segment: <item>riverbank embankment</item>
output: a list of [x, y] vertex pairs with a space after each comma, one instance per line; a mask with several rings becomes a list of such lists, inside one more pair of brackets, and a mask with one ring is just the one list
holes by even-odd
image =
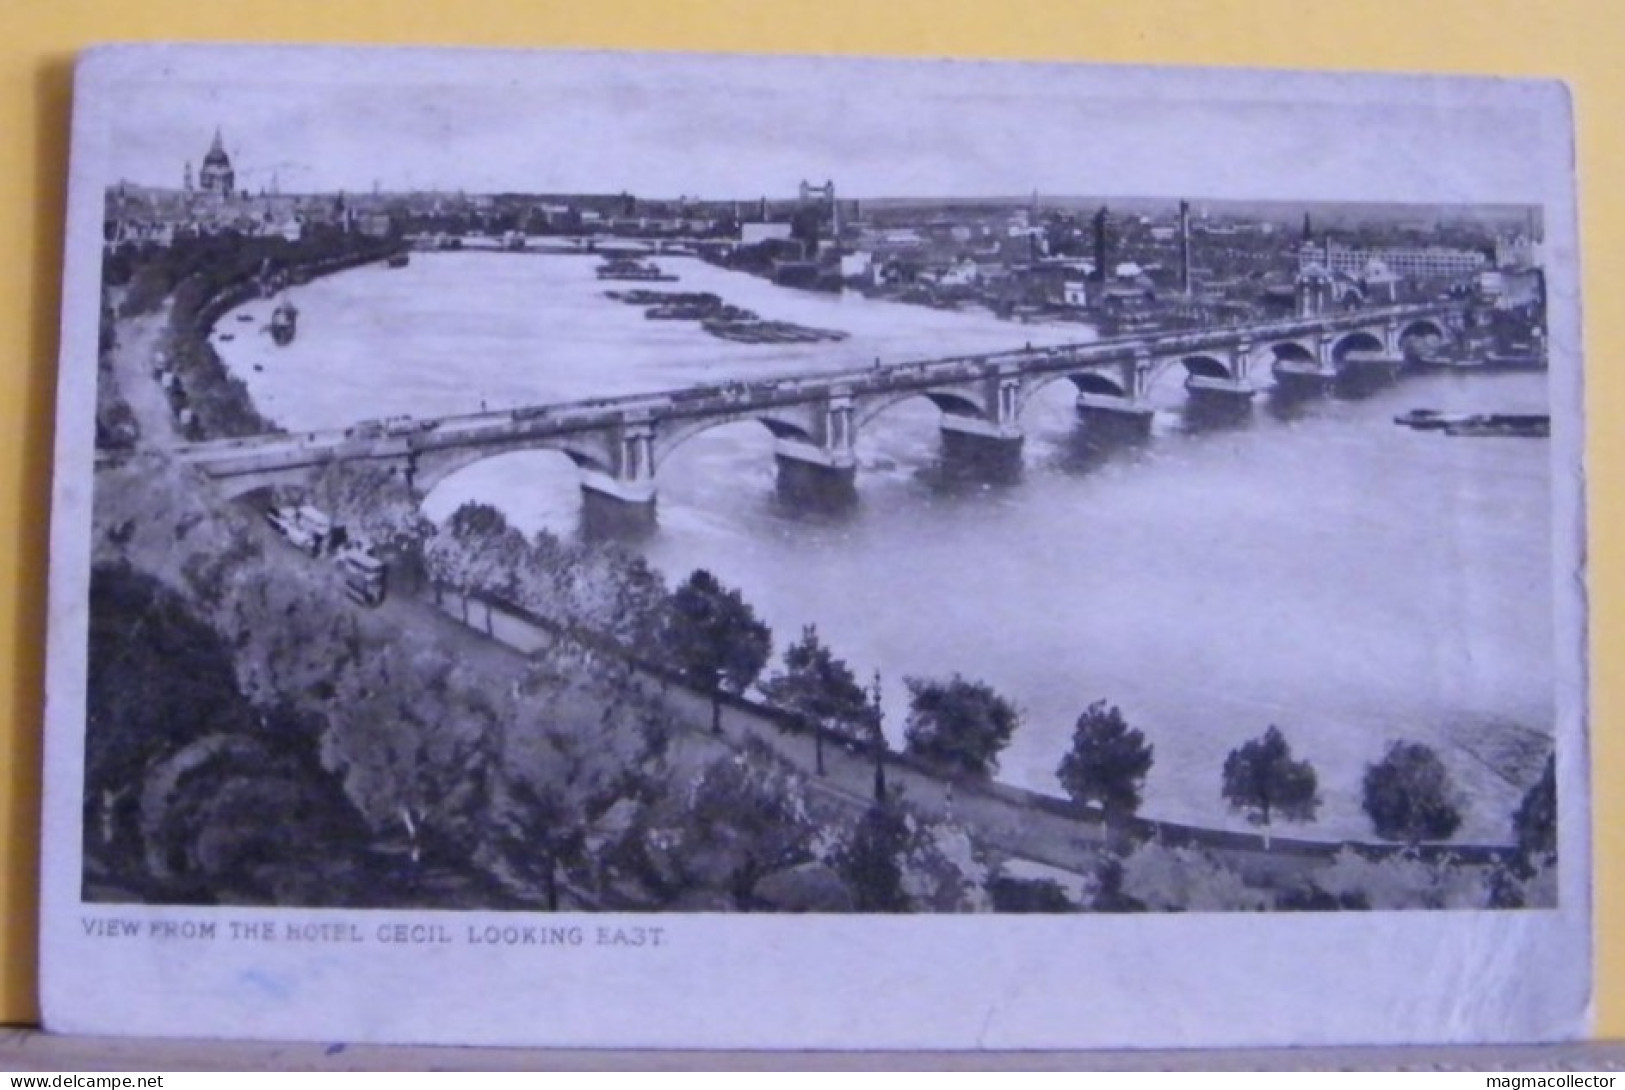
[[[560, 623], [493, 596], [437, 588], [434, 601], [444, 614], [523, 654], [533, 654], [562, 640], [625, 662], [658, 686], [670, 704], [679, 696], [687, 716], [697, 724], [708, 723], [713, 698], [720, 704], [722, 732], [739, 739], [756, 738], [806, 774], [813, 788], [857, 806], [869, 805], [877, 772], [925, 818], [963, 823], [974, 839], [993, 852], [1085, 876], [1094, 876], [1104, 854], [1123, 852], [1142, 842], [1199, 850], [1252, 883], [1278, 890], [1312, 878], [1315, 871], [1350, 853], [1372, 863], [1403, 858], [1435, 866], [1496, 867], [1512, 863], [1518, 854], [1514, 846], [1489, 844], [1404, 844], [1347, 840], [1327, 841], [1235, 832], [1135, 817], [1109, 828], [1099, 810], [985, 778], [951, 776], [909, 754], [884, 750], [877, 765], [872, 745], [830, 732], [791, 712], [745, 695], [702, 693], [676, 671], [639, 656], [609, 638]], [[816, 772], [815, 734], [823, 732], [823, 773]]]
[[[200, 240], [147, 256], [139, 267], [124, 270], [114, 326], [116, 383], [139, 423], [138, 445], [169, 441], [177, 437], [193, 440], [253, 435], [279, 430], [274, 422], [258, 412], [245, 384], [228, 370], [209, 340], [214, 323], [232, 308], [267, 293], [385, 259], [402, 249], [395, 241], [342, 237], [301, 244], [278, 240], [250, 240], [224, 253]], [[155, 386], [168, 409], [160, 418], [136, 405], [154, 400], [141, 391], [143, 383]], [[109, 261], [109, 278], [114, 267], [130, 259], [117, 255]]]

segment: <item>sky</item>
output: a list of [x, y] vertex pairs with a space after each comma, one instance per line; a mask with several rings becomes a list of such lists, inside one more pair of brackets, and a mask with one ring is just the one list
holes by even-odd
[[702, 57], [676, 55], [341, 51], [130, 51], [91, 75], [80, 102], [111, 126], [107, 180], [175, 186], [188, 160], [195, 171], [217, 125], [244, 186], [256, 190], [276, 176], [285, 191], [441, 189], [474, 192], [629, 192], [652, 197], [696, 196], [744, 199], [793, 195], [799, 182], [834, 179], [842, 196], [1142, 195], [1223, 198], [1541, 203], [1552, 159], [1550, 97], [1504, 82], [1363, 79], [1050, 65]]

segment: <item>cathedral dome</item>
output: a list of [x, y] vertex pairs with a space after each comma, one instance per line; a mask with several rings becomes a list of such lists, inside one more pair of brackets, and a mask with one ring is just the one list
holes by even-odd
[[210, 146], [203, 159], [198, 178], [200, 188], [207, 192], [215, 192], [225, 196], [230, 196], [234, 188], [234, 172], [229, 157], [224, 148], [220, 130], [217, 128]]

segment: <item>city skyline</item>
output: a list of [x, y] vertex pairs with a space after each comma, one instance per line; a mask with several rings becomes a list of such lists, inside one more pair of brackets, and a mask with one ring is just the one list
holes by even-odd
[[[470, 192], [627, 192], [740, 200], [786, 193], [799, 180], [837, 179], [842, 197], [879, 198], [918, 194], [952, 198], [1121, 192], [1168, 198], [1315, 200], [1466, 204], [1538, 202], [1540, 190], [1531, 152], [1545, 140], [1534, 110], [1472, 102], [1454, 93], [1455, 80], [1415, 80], [1421, 105], [1331, 98], [1307, 111], [1281, 99], [1214, 104], [1150, 71], [948, 63], [908, 66], [801, 58], [771, 68], [744, 58], [656, 57], [651, 65], [599, 54], [554, 54], [545, 66], [503, 57], [492, 80], [475, 85], [408, 65], [398, 84], [359, 79], [319, 52], [312, 62], [323, 78], [299, 85], [242, 82], [238, 71], [142, 85], [142, 112], [121, 122], [111, 147], [109, 181], [176, 188], [188, 161], [196, 167], [217, 125], [238, 169], [240, 186], [256, 192], [275, 178], [284, 191], [459, 190]], [[726, 88], [691, 78], [701, 63], [731, 70]], [[885, 77], [888, 94], [872, 93], [873, 80], [853, 79], [854, 65]], [[1450, 165], [1448, 170], [1415, 170], [1424, 161]]]

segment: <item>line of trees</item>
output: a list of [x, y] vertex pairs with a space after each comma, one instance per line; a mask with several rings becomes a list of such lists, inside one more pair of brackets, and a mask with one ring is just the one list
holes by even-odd
[[[711, 573], [697, 570], [674, 594], [662, 640], [665, 653], [707, 691], [740, 693], [756, 682], [771, 655], [771, 633], [738, 591], [722, 587]], [[959, 777], [990, 778], [1022, 719], [1018, 707], [990, 686], [955, 673], [949, 679], [905, 678], [910, 703], [904, 732], [907, 751]], [[1423, 743], [1397, 740], [1363, 773], [1362, 806], [1379, 838], [1412, 845], [1451, 839], [1463, 822], [1464, 800], [1439, 755]], [[1100, 811], [1109, 828], [1138, 813], [1156, 750], [1140, 730], [1130, 727], [1118, 707], [1099, 700], [1083, 711], [1055, 775], [1074, 802]], [[823, 741], [829, 732], [869, 741], [879, 735], [876, 709], [848, 664], [822, 643], [813, 625], [785, 653], [784, 668], [761, 686], [768, 699], [805, 717], [814, 727], [817, 772], [825, 773]], [[1267, 851], [1276, 821], [1314, 822], [1322, 804], [1317, 772], [1309, 761], [1297, 758], [1279, 727], [1271, 724], [1262, 735], [1231, 750], [1223, 764], [1220, 794], [1229, 807], [1260, 827]], [[1524, 796], [1513, 821], [1513, 835], [1524, 851], [1555, 851], [1555, 773], [1550, 760], [1543, 778]], [[719, 705], [713, 700], [713, 729], [720, 729]]]
[[[1367, 766], [1362, 781], [1362, 806], [1378, 837], [1415, 847], [1424, 841], [1448, 841], [1461, 827], [1465, 802], [1439, 755], [1425, 743], [1393, 741], [1380, 760]], [[1129, 727], [1118, 708], [1103, 701], [1091, 704], [1076, 722], [1072, 745], [1057, 767], [1057, 780], [1078, 805], [1098, 809], [1109, 827], [1136, 813], [1142, 801], [1144, 782], [1153, 764], [1154, 748], [1140, 730]], [[1231, 750], [1223, 764], [1220, 794], [1228, 806], [1262, 829], [1266, 851], [1276, 821], [1314, 822], [1322, 805], [1317, 772], [1308, 760], [1297, 759], [1281, 730], [1272, 724], [1262, 735]], [[1549, 756], [1541, 778], [1527, 790], [1512, 818], [1511, 831], [1521, 853], [1527, 856], [1556, 854], [1555, 758]]]
[[[769, 702], [798, 714], [813, 730], [816, 774], [826, 774], [825, 746], [831, 741], [869, 748], [876, 754], [877, 799], [884, 799], [884, 739], [876, 689], [867, 692], [852, 667], [826, 645], [815, 626], [807, 626], [784, 652], [781, 665], [765, 678], [773, 651], [772, 632], [737, 589], [725, 586], [711, 573], [700, 569], [669, 593], [659, 586], [646, 597], [641, 652], [677, 670], [712, 697], [712, 728], [719, 731], [723, 694], [742, 695], [754, 686]], [[945, 679], [905, 677], [909, 700], [903, 735], [907, 753], [956, 778], [990, 778], [1023, 719], [1019, 707], [985, 683], [954, 674]], [[1119, 707], [1098, 700], [1078, 716], [1071, 745], [1055, 771], [1061, 787], [1076, 804], [1099, 812], [1109, 828], [1120, 828], [1139, 811], [1156, 750], [1141, 731], [1130, 726]], [[1361, 802], [1377, 837], [1409, 845], [1450, 839], [1461, 826], [1464, 802], [1439, 755], [1426, 745], [1401, 740], [1365, 769]], [[1322, 806], [1319, 777], [1311, 762], [1297, 757], [1281, 728], [1273, 725], [1230, 751], [1221, 770], [1220, 797], [1261, 831], [1267, 851], [1278, 822], [1315, 822]], [[463, 509], [448, 524], [453, 539], [462, 538], [469, 580], [511, 594], [523, 590], [499, 579], [499, 574], [529, 567], [517, 553], [523, 544], [494, 510]], [[1527, 853], [1555, 850], [1555, 776], [1535, 785], [1520, 805], [1512, 833]], [[493, 546], [507, 537], [512, 549]]]
[[[853, 668], [826, 645], [815, 626], [806, 626], [784, 653], [781, 666], [764, 679], [773, 651], [772, 631], [740, 593], [701, 568], [671, 591], [640, 561], [629, 562], [638, 572], [615, 567], [607, 581], [644, 584], [635, 607], [613, 610], [623, 627], [634, 616], [632, 649], [674, 668], [712, 696], [712, 728], [720, 731], [723, 694], [742, 695], [756, 685], [767, 701], [797, 714], [813, 728], [816, 772], [826, 772], [825, 745], [832, 739], [884, 751], [877, 689], [866, 691]], [[1019, 707], [989, 685], [956, 673], [946, 678], [905, 677], [909, 701], [903, 734], [906, 752], [956, 777], [989, 779], [1023, 719]], [[1462, 825], [1464, 800], [1436, 751], [1421, 743], [1397, 740], [1363, 773], [1361, 803], [1377, 837], [1410, 845], [1450, 839]], [[1057, 781], [1073, 802], [1100, 812], [1108, 826], [1118, 826], [1139, 812], [1156, 749], [1114, 704], [1097, 700], [1075, 722], [1071, 745], [1056, 770]], [[550, 610], [527, 591], [523, 575], [559, 566], [565, 547], [544, 536], [528, 544], [495, 509], [473, 503], [458, 510], [430, 544], [429, 569], [465, 589], [493, 591]], [[1221, 771], [1220, 796], [1230, 808], [1260, 828], [1267, 850], [1278, 822], [1315, 822], [1322, 806], [1318, 773], [1309, 761], [1298, 758], [1280, 727], [1274, 725], [1229, 752]], [[1521, 803], [1512, 833], [1518, 843], [1538, 852], [1555, 843], [1555, 786], [1543, 789], [1544, 778]]]

